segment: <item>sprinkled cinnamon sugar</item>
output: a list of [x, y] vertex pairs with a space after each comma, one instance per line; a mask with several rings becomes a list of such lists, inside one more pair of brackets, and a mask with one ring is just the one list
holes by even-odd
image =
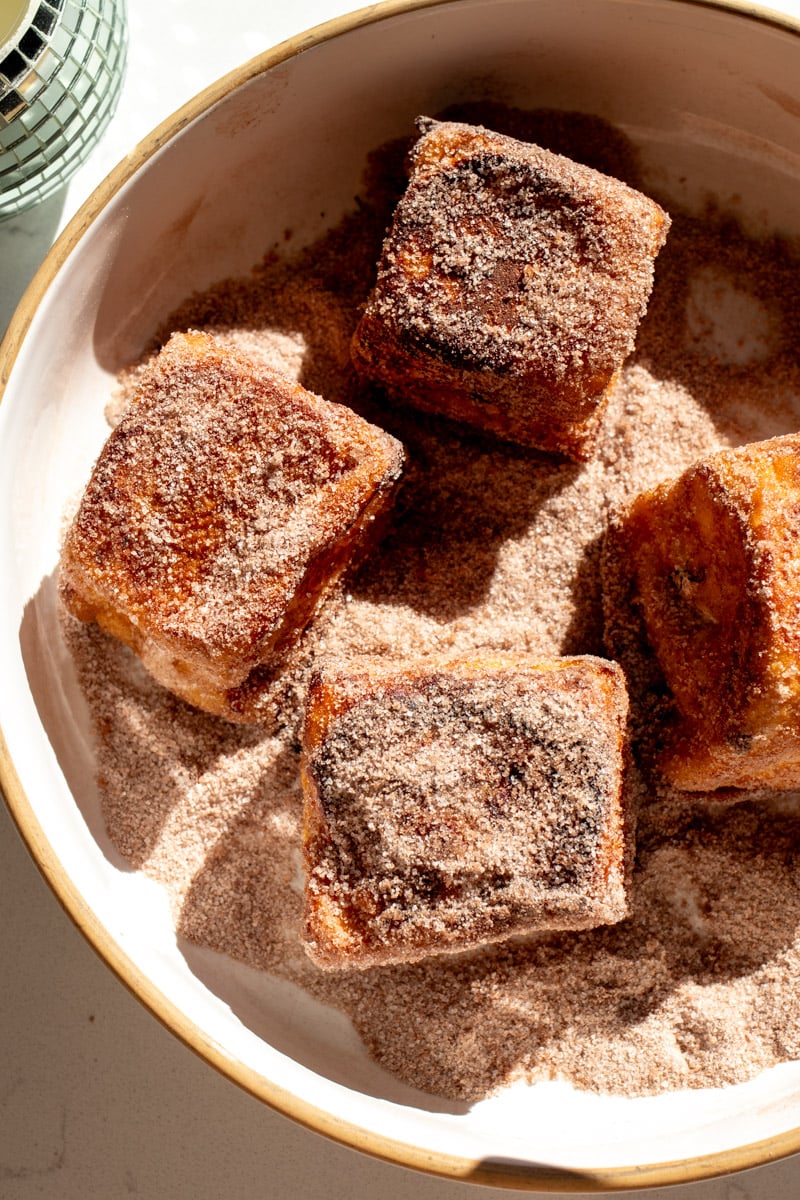
[[[675, 215], [647, 316], [604, 415], [595, 458], [578, 466], [491, 441], [440, 419], [397, 411], [379, 393], [357, 388], [346, 349], [371, 282], [398, 179], [401, 146], [374, 160], [359, 213], [288, 263], [270, 257], [245, 280], [228, 281], [188, 301], [166, 329], [205, 328], [294, 373], [308, 389], [349, 404], [406, 443], [412, 460], [392, 525], [382, 544], [316, 620], [287, 673], [279, 729], [239, 728], [190, 708], [154, 684], [124, 647], [92, 628], [67, 623], [67, 633], [98, 730], [97, 761], [108, 834], [126, 860], [166, 886], [180, 935], [288, 979], [348, 1013], [375, 1058], [400, 1077], [430, 1092], [470, 1101], [517, 1079], [564, 1077], [583, 1088], [630, 1095], [735, 1082], [800, 1053], [800, 857], [800, 805], [794, 795], [757, 795], [732, 806], [669, 791], [654, 775], [631, 781], [640, 812], [630, 917], [594, 931], [545, 935], [464, 955], [332, 975], [319, 971], [301, 950], [299, 725], [307, 679], [314, 661], [345, 661], [365, 653], [393, 661], [425, 654], [511, 651], [546, 656], [603, 652], [597, 553], [610, 506], [680, 471], [702, 453], [795, 428], [800, 407], [800, 370], [796, 356], [800, 265], [787, 246], [753, 242], [712, 214], [702, 221]], [[630, 148], [598, 122], [494, 111], [483, 122], [539, 141], [637, 185]], [[717, 318], [723, 296], [729, 315], [748, 314], [741, 339], [723, 337]]]

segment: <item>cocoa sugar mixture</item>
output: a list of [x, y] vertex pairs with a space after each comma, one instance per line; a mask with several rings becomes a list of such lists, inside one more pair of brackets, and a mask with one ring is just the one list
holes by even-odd
[[[381, 240], [401, 185], [404, 147], [392, 145], [371, 159], [356, 212], [318, 242], [286, 259], [271, 254], [250, 274], [190, 298], [160, 332], [203, 327], [287, 372], [327, 399], [346, 403], [405, 442], [411, 461], [390, 529], [380, 546], [326, 606], [299, 647], [281, 692], [276, 725], [237, 727], [188, 707], [151, 681], [128, 651], [93, 627], [64, 625], [96, 726], [98, 774], [108, 834], [122, 857], [167, 888], [179, 936], [297, 983], [313, 996], [347, 1012], [376, 1061], [406, 1081], [432, 1093], [469, 1103], [517, 1079], [566, 1078], [581, 1088], [628, 1095], [734, 1083], [800, 1053], [800, 803], [795, 794], [720, 797], [671, 793], [649, 769], [645, 745], [635, 782], [638, 826], [629, 918], [594, 931], [543, 936], [413, 965], [324, 973], [301, 950], [299, 730], [309, 665], [368, 653], [391, 658], [488, 650], [550, 655], [603, 652], [597, 561], [609, 507], [683, 468], [707, 451], [796, 429], [800, 423], [800, 260], [784, 243], [750, 241], [732, 222], [711, 211], [702, 220], [675, 213], [645, 321], [604, 418], [598, 452], [581, 466], [492, 441], [445, 421], [389, 405], [377, 392], [358, 388], [349, 364], [349, 340], [375, 272]], [[481, 108], [446, 113], [537, 142], [638, 186], [635, 155], [621, 136], [592, 118]], [[112, 408], [119, 411], [136, 382], [136, 366], [126, 373]]]

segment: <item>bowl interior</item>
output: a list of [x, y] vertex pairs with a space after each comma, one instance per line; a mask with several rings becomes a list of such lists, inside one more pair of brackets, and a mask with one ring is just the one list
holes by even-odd
[[89, 204], [53, 252], [17, 316], [0, 356], [7, 383], [0, 420], [0, 482], [7, 531], [1, 547], [0, 653], [6, 685], [0, 696], [0, 723], [6, 742], [3, 784], [21, 830], [60, 897], [109, 962], [181, 1037], [254, 1093], [322, 1131], [393, 1160], [455, 1176], [541, 1187], [632, 1186], [691, 1178], [762, 1161], [800, 1147], [800, 1067], [789, 1063], [735, 1087], [628, 1100], [579, 1093], [561, 1082], [517, 1087], [472, 1106], [449, 1103], [404, 1086], [372, 1062], [346, 1019], [284, 983], [177, 940], [164, 893], [120, 860], [105, 834], [94, 782], [95, 761], [87, 714], [57, 628], [54, 575], [64, 514], [83, 485], [107, 431], [103, 413], [119, 369], [138, 356], [160, 323], [187, 295], [221, 278], [246, 272], [269, 250], [306, 243], [355, 205], [368, 152], [390, 138], [408, 135], [415, 116], [471, 99], [594, 113], [617, 125], [639, 149], [644, 183], [668, 203], [699, 213], [711, 199], [753, 231], [799, 236], [797, 124], [800, 33], [762, 14], [671, 0], [456, 0], [431, 5], [393, 4], [331, 24], [323, 36], [299, 39], [237, 72], [167, 125]]

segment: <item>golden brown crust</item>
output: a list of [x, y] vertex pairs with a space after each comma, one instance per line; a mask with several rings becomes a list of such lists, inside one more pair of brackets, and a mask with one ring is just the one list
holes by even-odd
[[641, 672], [643, 659], [652, 651], [675, 710], [664, 733], [665, 745], [660, 761], [666, 778], [685, 791], [767, 787], [784, 789], [800, 787], [800, 435], [790, 435], [725, 451], [700, 461], [679, 477], [637, 497], [610, 525], [603, 556], [606, 638], [610, 652], [621, 659], [629, 673]]
[[400, 201], [384, 246], [375, 286], [352, 342], [353, 361], [360, 373], [381, 383], [394, 398], [470, 423], [512, 440], [579, 459], [591, 454], [604, 400], [632, 344], [652, 287], [653, 261], [667, 234], [669, 218], [658, 205], [621, 182], [528, 143], [473, 126], [420, 119], [422, 134], [412, 151], [409, 187]]
[[60, 587], [65, 606], [82, 621], [94, 621], [132, 647], [155, 678], [192, 704], [233, 720], [253, 719], [253, 674], [268, 678], [387, 506], [404, 460], [400, 444], [344, 407], [328, 403], [200, 332], [174, 335], [144, 373], [134, 400], [102, 451], [66, 539], [61, 562]]
[[465, 660], [431, 660], [394, 665], [372, 660], [319, 670], [310, 689], [303, 746], [304, 842], [306, 869], [306, 949], [321, 967], [363, 967], [458, 951], [543, 929], [580, 929], [617, 921], [626, 915], [624, 777], [627, 700], [622, 673], [615, 664], [589, 657], [539, 661], [499, 655]]

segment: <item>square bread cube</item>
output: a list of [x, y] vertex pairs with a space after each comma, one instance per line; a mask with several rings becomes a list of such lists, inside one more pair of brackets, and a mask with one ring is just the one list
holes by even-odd
[[765, 787], [784, 789], [800, 787], [800, 435], [792, 434], [718, 453], [697, 462], [679, 477], [642, 494], [612, 519], [603, 551], [603, 582], [607, 645], [634, 680], [653, 656], [670, 696], [673, 711], [661, 734], [660, 766], [671, 784], [686, 791]]
[[311, 682], [303, 754], [306, 950], [324, 968], [365, 967], [460, 951], [535, 931], [590, 928], [625, 917], [626, 834], [623, 792], [627, 703], [623, 674], [615, 664], [591, 657], [564, 658], [547, 662], [496, 656], [469, 660], [391, 664], [369, 660], [320, 670]]
[[201, 332], [175, 334], [145, 369], [129, 408], [103, 448], [65, 541], [60, 568], [60, 592], [67, 609], [82, 621], [94, 621], [130, 646], [158, 681], [191, 704], [232, 720], [253, 720], [259, 681], [266, 681], [384, 512], [404, 463], [400, 443], [342, 406], [329, 403]]
[[352, 341], [352, 358], [359, 373], [381, 384], [394, 399], [471, 424], [509, 440], [577, 459], [591, 456], [604, 403], [618, 370], [631, 349], [652, 288], [654, 259], [666, 238], [670, 218], [656, 203], [621, 182], [541, 148], [477, 126], [419, 118], [420, 137], [411, 152], [409, 186], [397, 206], [378, 267], [377, 280]]

